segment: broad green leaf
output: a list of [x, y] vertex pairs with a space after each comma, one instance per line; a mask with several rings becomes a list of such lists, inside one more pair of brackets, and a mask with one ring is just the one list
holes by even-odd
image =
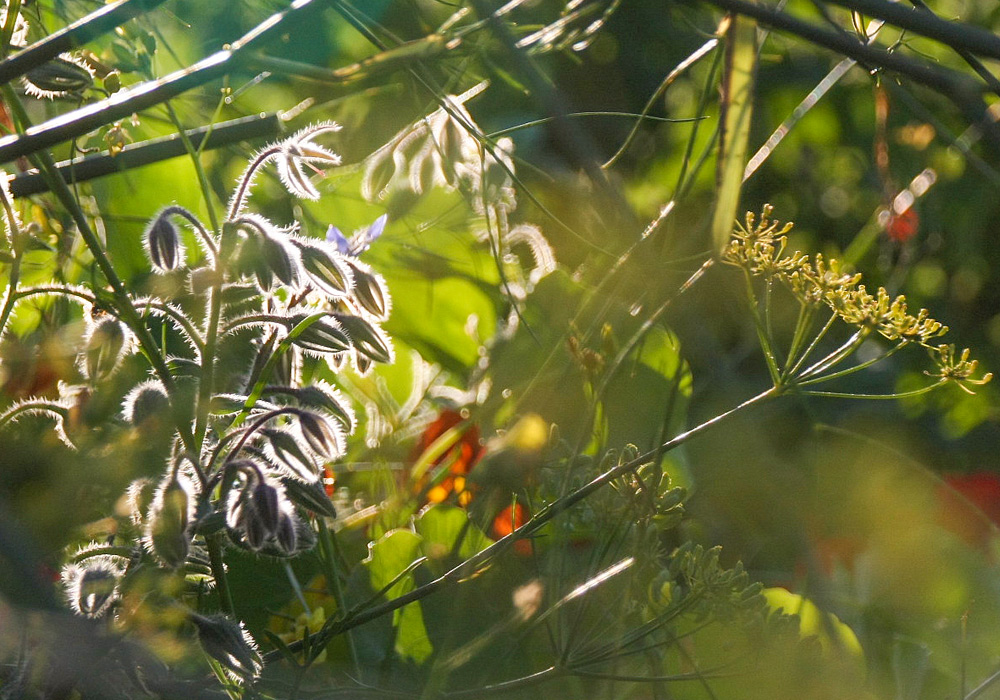
[[424, 509], [415, 522], [416, 531], [423, 537], [422, 547], [424, 555], [433, 560], [444, 558], [453, 552], [462, 559], [468, 558], [489, 546], [492, 542], [476, 525], [471, 522], [466, 511], [456, 506], [441, 504]]
[[[364, 562], [369, 570], [371, 587], [376, 591], [386, 587], [420, 556], [419, 552], [422, 539], [419, 535], [409, 530], [397, 529], [388, 533], [377, 541], [369, 544], [369, 556]], [[386, 596], [391, 600], [404, 593], [412, 587], [412, 577], [408, 575], [401, 578], [387, 591]]]
[[433, 652], [433, 646], [428, 636], [424, 621], [422, 608], [420, 604], [412, 603], [399, 610], [395, 611], [394, 622], [396, 633], [395, 651], [404, 659], [411, 659], [419, 664], [425, 661]]
[[[399, 577], [420, 555], [422, 537], [410, 530], [398, 529], [388, 533], [377, 541], [369, 545], [370, 553], [364, 564], [368, 567], [371, 587], [377, 592], [399, 578], [386, 593], [386, 597], [391, 600], [413, 589], [415, 584], [412, 572]], [[433, 651], [424, 626], [422, 610], [419, 604], [410, 604], [394, 612], [393, 624], [396, 634], [394, 649], [401, 657], [412, 659], [418, 663], [424, 661]]]
[[722, 89], [722, 125], [717, 166], [717, 200], [712, 222], [712, 233], [713, 249], [717, 255], [722, 251], [730, 237], [738, 209], [741, 186], [746, 164], [746, 154], [753, 107], [753, 80], [756, 66], [758, 49], [755, 23], [751, 19], [738, 15], [729, 15], [724, 23], [725, 27], [726, 47]]

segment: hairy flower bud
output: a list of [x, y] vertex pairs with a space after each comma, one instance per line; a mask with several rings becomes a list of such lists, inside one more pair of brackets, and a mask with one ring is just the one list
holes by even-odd
[[265, 428], [258, 432], [266, 439], [265, 450], [274, 460], [287, 468], [287, 472], [296, 479], [306, 482], [317, 481], [317, 467], [314, 462], [299, 445], [297, 440], [285, 430]]
[[281, 511], [281, 504], [282, 496], [277, 489], [265, 480], [261, 480], [251, 488], [250, 498], [264, 532], [266, 536], [273, 536], [278, 530]]
[[[291, 252], [285, 244], [277, 239], [267, 235], [262, 235], [259, 242], [259, 251], [263, 265], [284, 285], [293, 285], [298, 277], [298, 265]], [[265, 285], [261, 279], [262, 286], [270, 288], [271, 284]]]
[[299, 245], [300, 256], [303, 267], [314, 283], [327, 293], [336, 297], [345, 295], [353, 288], [353, 279], [349, 266], [336, 256], [316, 246], [303, 243]]
[[127, 336], [125, 329], [118, 319], [109, 314], [101, 314], [89, 322], [85, 340], [84, 350], [81, 356], [80, 367], [87, 378], [93, 381], [99, 381], [111, 375], [120, 363], [126, 346]]
[[327, 420], [318, 414], [305, 411], [297, 411], [296, 414], [299, 420], [299, 426], [302, 434], [310, 448], [318, 454], [331, 458], [339, 456], [343, 451], [343, 435]]
[[168, 211], [164, 211], [151, 222], [144, 235], [144, 240], [149, 257], [154, 270], [161, 272], [173, 271], [179, 265], [183, 257], [183, 248], [177, 228], [172, 222]]
[[107, 556], [94, 556], [79, 564], [68, 565], [62, 572], [62, 578], [70, 605], [76, 613], [87, 617], [96, 618], [103, 616], [118, 597], [118, 583], [123, 571]]
[[375, 362], [390, 363], [394, 360], [391, 342], [378, 326], [361, 317], [343, 314], [335, 314], [336, 319], [350, 338], [352, 347], [361, 355]]
[[[293, 343], [297, 345], [306, 351], [322, 355], [343, 352], [351, 348], [351, 339], [344, 331], [335, 318], [331, 317], [320, 319], [312, 323], [293, 339]], [[289, 321], [294, 325], [301, 321], [301, 317], [294, 317]]]
[[123, 402], [123, 415], [130, 424], [136, 427], [144, 425], [150, 420], [154, 420], [167, 412], [170, 406], [168, 397], [162, 383], [157, 380], [148, 380], [135, 386], [126, 396]]
[[330, 414], [349, 432], [353, 431], [356, 423], [356, 419], [353, 411], [339, 391], [328, 383], [320, 379], [314, 384], [302, 387], [284, 386], [271, 386], [266, 388], [264, 393], [269, 396], [286, 395], [295, 399], [297, 403], [305, 407], [319, 408]]
[[158, 490], [151, 505], [147, 523], [146, 542], [154, 554], [168, 567], [177, 568], [183, 564], [189, 552], [191, 536], [190, 529], [194, 505], [191, 482], [184, 476], [177, 474], [167, 476]]
[[361, 266], [356, 260], [352, 263], [354, 282], [354, 296], [365, 310], [382, 320], [387, 319], [390, 309], [390, 298], [383, 278], [366, 266]]
[[236, 622], [222, 615], [203, 616], [192, 612], [189, 617], [196, 627], [199, 642], [206, 653], [220, 663], [227, 676], [237, 683], [253, 680], [259, 675], [263, 664], [256, 643], [240, 622]]
[[297, 529], [294, 515], [282, 511], [278, 529], [275, 535], [275, 540], [278, 545], [285, 553], [290, 554], [295, 552], [298, 541]]

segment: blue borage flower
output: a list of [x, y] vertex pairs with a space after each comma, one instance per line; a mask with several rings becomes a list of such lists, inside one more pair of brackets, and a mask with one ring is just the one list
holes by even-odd
[[349, 240], [337, 226], [329, 225], [326, 236], [326, 241], [334, 246], [340, 254], [357, 258], [370, 247], [373, 242], [383, 235], [388, 219], [388, 214], [382, 214], [372, 224], [365, 228], [358, 229]]

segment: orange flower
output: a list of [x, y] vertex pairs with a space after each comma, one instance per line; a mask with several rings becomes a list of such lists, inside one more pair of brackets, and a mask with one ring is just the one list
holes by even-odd
[[[414, 492], [421, 496], [424, 503], [441, 503], [455, 496], [459, 505], [468, 505], [472, 498], [472, 492], [468, 489], [467, 476], [484, 452], [478, 428], [473, 424], [464, 425], [466, 419], [457, 411], [445, 409], [424, 431], [414, 451]], [[431, 454], [440, 450], [441, 454]], [[449, 435], [449, 431], [456, 431]]]
[[[492, 537], [497, 540], [512, 533], [516, 529], [522, 526], [529, 519], [529, 512], [520, 502], [507, 506], [497, 514], [492, 523], [491, 532]], [[516, 553], [521, 556], [530, 556], [533, 551], [531, 539], [521, 539], [514, 543], [513, 548]]]

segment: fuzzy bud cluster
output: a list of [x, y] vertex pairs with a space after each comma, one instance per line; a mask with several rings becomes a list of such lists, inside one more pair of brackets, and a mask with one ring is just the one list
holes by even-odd
[[239, 473], [241, 483], [230, 491], [229, 501], [226, 517], [227, 526], [250, 550], [259, 551], [269, 544], [275, 546], [281, 553], [292, 554], [297, 551], [298, 539], [298, 518], [281, 485], [274, 482], [267, 476], [260, 465], [250, 460], [240, 460], [229, 463], [228, 468]]

